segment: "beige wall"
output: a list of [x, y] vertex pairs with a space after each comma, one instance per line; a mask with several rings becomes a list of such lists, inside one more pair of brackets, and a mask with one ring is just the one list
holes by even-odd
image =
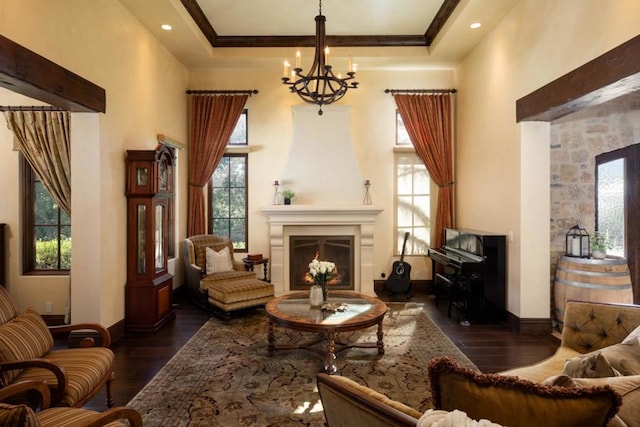
[[[5, 36], [104, 88], [107, 100], [106, 114], [78, 113], [72, 119], [72, 227], [73, 249], [72, 292], [72, 322], [93, 321], [111, 325], [124, 317], [124, 285], [126, 281], [126, 212], [124, 157], [126, 149], [153, 149], [156, 145], [156, 135], [161, 133], [186, 143], [186, 101], [184, 91], [187, 87], [188, 71], [167, 52], [117, 0], [59, 0], [53, 1], [31, 0], [0, 0], [0, 33]], [[0, 205], [0, 220], [9, 224], [9, 245], [10, 263], [8, 287], [22, 309], [29, 305], [44, 313], [46, 301], [53, 301], [53, 314], [63, 313], [69, 278], [23, 276], [18, 268], [20, 262], [17, 157], [5, 139], [0, 141], [0, 166], [12, 174], [2, 189], [3, 201]]]
[[637, 35], [640, 3], [634, 0], [609, 1], [603, 0], [523, 0], [483, 42], [460, 64], [459, 70], [457, 170], [457, 225], [499, 232], [513, 231], [514, 240], [508, 245], [508, 310], [518, 316], [525, 318], [548, 318], [550, 314], [549, 285], [549, 139], [548, 132], [531, 123], [516, 124], [515, 119], [515, 101], [523, 96]]

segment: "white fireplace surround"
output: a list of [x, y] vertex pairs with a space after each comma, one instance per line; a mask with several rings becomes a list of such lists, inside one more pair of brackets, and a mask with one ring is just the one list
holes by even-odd
[[354, 236], [354, 290], [368, 295], [375, 296], [373, 284], [374, 278], [374, 251], [374, 233], [376, 216], [384, 209], [371, 205], [344, 206], [318, 205], [275, 205], [261, 208], [261, 213], [268, 218], [270, 237], [270, 263], [271, 281], [274, 285], [276, 296], [291, 292], [289, 280], [289, 236], [322, 235], [333, 235]]

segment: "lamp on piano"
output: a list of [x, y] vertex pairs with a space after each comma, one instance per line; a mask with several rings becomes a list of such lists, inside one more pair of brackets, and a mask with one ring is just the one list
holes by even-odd
[[570, 228], [566, 235], [566, 248], [565, 255], [571, 257], [578, 257], [585, 258], [589, 256], [590, 240], [589, 235], [585, 229], [580, 227], [579, 223]]

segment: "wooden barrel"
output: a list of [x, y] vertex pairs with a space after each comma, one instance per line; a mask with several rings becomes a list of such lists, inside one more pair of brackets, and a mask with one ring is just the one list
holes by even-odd
[[576, 300], [592, 302], [626, 303], [633, 303], [633, 294], [631, 280], [626, 259], [622, 258], [609, 258], [602, 260], [583, 258], [576, 258], [563, 256], [559, 259], [555, 273], [554, 290], [555, 315], [562, 330], [566, 302], [570, 300]]

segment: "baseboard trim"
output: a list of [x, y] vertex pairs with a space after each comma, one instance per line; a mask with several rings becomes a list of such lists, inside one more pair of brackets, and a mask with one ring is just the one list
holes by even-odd
[[552, 323], [551, 318], [520, 318], [507, 311], [507, 325], [513, 332], [537, 335], [547, 335], [552, 333]]

